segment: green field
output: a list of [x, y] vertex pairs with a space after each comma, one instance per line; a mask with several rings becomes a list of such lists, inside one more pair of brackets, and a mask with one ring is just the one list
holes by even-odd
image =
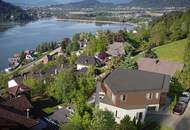
[[158, 47], [154, 49], [153, 49], [156, 54], [157, 54], [159, 58], [165, 60], [174, 61], [183, 62], [184, 54], [185, 47], [188, 41], [187, 39], [183, 39], [183, 40], [176, 41], [162, 46]]

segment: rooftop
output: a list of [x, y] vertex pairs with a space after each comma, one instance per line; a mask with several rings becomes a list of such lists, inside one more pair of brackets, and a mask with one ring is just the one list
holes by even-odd
[[2, 104], [0, 104], [0, 128], [6, 127], [5, 126], [4, 122], [5, 123], [6, 121], [9, 126], [12, 125], [10, 126], [14, 125], [15, 128], [15, 125], [21, 125], [27, 127], [25, 128], [30, 128], [38, 124], [38, 122], [33, 119], [29, 118], [28, 118], [24, 115], [23, 115], [18, 111], [17, 110]]
[[28, 109], [32, 108], [32, 105], [31, 104], [25, 96], [19, 96], [21, 97], [17, 97], [9, 100], [2, 103], [3, 104], [12, 108], [22, 111], [26, 111]]
[[12, 80], [8, 81], [8, 88], [14, 87], [19, 85], [17, 83], [15, 80]]
[[96, 58], [92, 56], [81, 56], [77, 59], [76, 64], [89, 65], [95, 65], [93, 66], [99, 65], [97, 66], [101, 65], [101, 61]]
[[106, 53], [110, 54], [108, 55], [117, 56], [121, 56], [125, 55], [124, 44], [125, 43], [120, 42], [116, 42], [114, 43], [109, 45], [108, 48], [108, 49]]
[[133, 70], [121, 69], [117, 69], [115, 70], [105, 78], [104, 83], [107, 84], [114, 94], [115, 93], [122, 92], [136, 91], [140, 91], [157, 90], [162, 90], [167, 92], [169, 89], [170, 76], [167, 75], [150, 72], [143, 71], [139, 70]]
[[138, 69], [141, 70], [152, 72], [160, 73], [162, 74], [166, 74], [172, 76], [178, 71], [181, 71], [182, 70], [184, 65], [181, 63], [169, 61], [165, 61], [156, 59], [146, 58], [141, 58], [137, 61], [138, 67]]
[[28, 92], [30, 91], [30, 88], [29, 87], [22, 84], [20, 84], [14, 87], [8, 88], [8, 89], [9, 94], [11, 94], [15, 96], [18, 94]]

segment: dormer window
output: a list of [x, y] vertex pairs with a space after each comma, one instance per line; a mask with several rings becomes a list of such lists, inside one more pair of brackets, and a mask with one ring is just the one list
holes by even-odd
[[126, 95], [121, 95], [120, 97], [121, 101], [125, 101], [126, 99]]

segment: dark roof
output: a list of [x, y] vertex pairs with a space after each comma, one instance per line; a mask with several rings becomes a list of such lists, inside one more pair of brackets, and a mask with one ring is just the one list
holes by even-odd
[[11, 94], [15, 96], [18, 94], [25, 93], [30, 91], [30, 88], [28, 86], [21, 84], [19, 85], [14, 87], [8, 88], [8, 89], [9, 94]]
[[138, 68], [140, 70], [142, 70], [152, 72], [158, 73], [165, 74], [172, 76], [178, 71], [181, 71], [182, 70], [184, 65], [181, 63], [170, 61], [166, 61], [157, 59], [145, 58], [141, 58], [137, 60]]
[[169, 90], [169, 86], [170, 76], [167, 75], [150, 72], [143, 71], [139, 70], [133, 70], [121, 69], [117, 69], [115, 70], [105, 78], [104, 83], [108, 85], [108, 86], [113, 92], [114, 93], [123, 92], [136, 91], [140, 91], [157, 90], [162, 90], [167, 92]]
[[38, 124], [38, 122], [33, 119], [29, 118], [28, 118], [24, 115], [23, 115], [18, 111], [15, 109], [14, 109], [2, 104], [0, 104], [0, 118], [1, 120], [0, 125], [3, 125], [3, 126], [0, 126], [0, 128], [4, 127], [4, 126], [4, 124], [3, 124], [5, 121], [8, 122], [15, 124], [13, 125], [17, 124], [23, 126], [27, 128], [30, 128]]
[[68, 119], [70, 116], [70, 112], [66, 109], [61, 109], [59, 110], [58, 110], [52, 114], [49, 118], [50, 118], [58, 122], [59, 123], [67, 123], [69, 119]]
[[9, 100], [2, 103], [3, 104], [12, 108], [22, 111], [26, 111], [28, 109], [32, 108], [32, 105], [31, 104], [25, 96], [19, 96], [21, 97], [17, 97]]
[[101, 60], [105, 60], [108, 56], [109, 58], [109, 54], [105, 52], [100, 53], [98, 54], [98, 58], [100, 58]]
[[81, 56], [77, 59], [76, 64], [88, 65], [86, 66], [90, 65], [99, 66], [101, 65], [101, 61], [96, 58], [92, 56]]

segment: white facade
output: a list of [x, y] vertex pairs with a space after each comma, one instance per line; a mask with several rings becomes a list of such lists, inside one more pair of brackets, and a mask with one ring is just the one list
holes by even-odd
[[151, 105], [147, 106], [146, 108], [132, 109], [125, 109], [110, 105], [103, 103], [100, 102], [99, 104], [99, 108], [103, 110], [107, 110], [113, 112], [115, 117], [115, 119], [117, 123], [121, 123], [120, 122], [127, 114], [131, 119], [131, 120], [135, 118], [138, 119], [139, 119], [139, 115], [141, 114], [141, 122], [145, 122], [144, 121], [147, 111], [148, 107], [156, 107], [156, 110], [160, 109], [159, 108], [159, 104]]
[[33, 61], [35, 59], [30, 55], [26, 55], [26, 60], [30, 60]]
[[11, 88], [19, 85], [17, 83], [15, 80], [12, 80], [8, 81], [8, 88]]
[[77, 70], [80, 70], [84, 68], [88, 68], [88, 66], [80, 64], [77, 64]]

